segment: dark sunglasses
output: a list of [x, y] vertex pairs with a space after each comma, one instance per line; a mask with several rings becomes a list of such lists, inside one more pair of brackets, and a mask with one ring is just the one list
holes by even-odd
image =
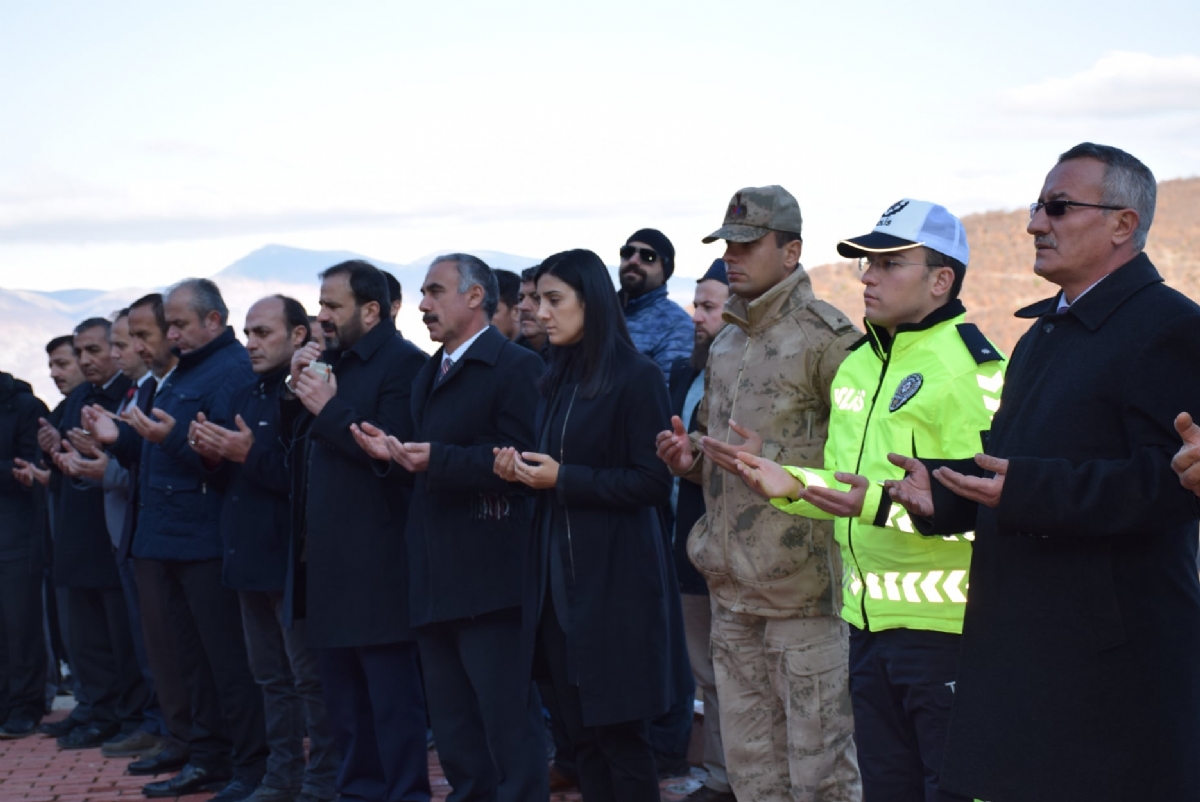
[[1110, 210], [1121, 210], [1127, 207], [1094, 204], [1064, 200], [1052, 200], [1044, 202], [1037, 202], [1030, 205], [1030, 218], [1034, 218], [1039, 210], [1044, 209], [1048, 217], [1061, 217], [1066, 214], [1068, 207], [1083, 207]]
[[653, 250], [648, 248], [640, 248], [630, 245], [625, 245], [618, 250], [621, 260], [628, 260], [636, 253], [639, 257], [642, 264], [654, 264], [660, 256]]

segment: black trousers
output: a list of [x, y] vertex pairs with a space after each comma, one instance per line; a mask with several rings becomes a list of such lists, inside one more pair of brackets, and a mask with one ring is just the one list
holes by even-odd
[[239, 601], [236, 592], [221, 584], [221, 561], [180, 562], [136, 559], [135, 563], [146, 648], [164, 717], [172, 737], [189, 745], [193, 763], [218, 770], [232, 764], [235, 775], [256, 784], [264, 773], [267, 754], [263, 697], [249, 670]]
[[549, 793], [544, 728], [538, 696], [531, 692], [527, 667], [523, 670], [521, 654], [521, 610], [514, 608], [466, 619], [421, 627], [418, 638], [429, 715], [438, 748], [439, 759], [452, 789], [446, 802], [525, 802], [546, 799]]
[[538, 633], [538, 653], [542, 671], [548, 673], [549, 681], [542, 687], [555, 698], [567, 736], [574, 750], [579, 784], [584, 802], [659, 802], [661, 798], [654, 755], [648, 740], [648, 722], [636, 721], [593, 727], [584, 726], [579, 687], [569, 682], [566, 636], [555, 615], [551, 596], [547, 593]]
[[342, 760], [337, 779], [338, 799], [351, 802], [427, 802], [431, 799], [426, 742], [426, 715], [415, 643], [400, 642], [358, 647], [318, 649], [318, 657], [328, 720], [341, 750]]
[[93, 722], [100, 727], [118, 726], [121, 732], [127, 734], [140, 727], [143, 721], [143, 711], [149, 700], [149, 691], [142, 676], [132, 638], [129, 615], [123, 590], [119, 587], [109, 588], [67, 588], [70, 651], [73, 661], [72, 667], [91, 704]]
[[969, 802], [970, 798], [938, 789], [938, 783], [957, 673], [960, 635], [920, 630], [898, 629], [872, 632], [850, 627], [850, 680], [857, 749], [865, 799], [874, 802]]
[[42, 575], [31, 571], [29, 559], [0, 562], [0, 719], [18, 718], [41, 721], [45, 707], [45, 683], [47, 668], [47, 655], [42, 618]]

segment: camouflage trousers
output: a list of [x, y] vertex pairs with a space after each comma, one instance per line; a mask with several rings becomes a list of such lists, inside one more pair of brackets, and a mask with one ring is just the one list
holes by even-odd
[[713, 599], [712, 650], [729, 782], [739, 802], [861, 802], [862, 792], [855, 745], [848, 673], [848, 627], [838, 618], [771, 619], [730, 612]]

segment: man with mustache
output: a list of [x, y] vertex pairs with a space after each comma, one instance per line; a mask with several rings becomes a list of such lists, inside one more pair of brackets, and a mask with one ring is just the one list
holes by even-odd
[[517, 300], [519, 335], [516, 341], [518, 345], [528, 348], [541, 356], [544, 362], [548, 357], [548, 341], [544, 325], [537, 315], [537, 297], [534, 277], [537, 270], [537, 265], [522, 271], [520, 289]]
[[692, 350], [693, 326], [685, 310], [669, 299], [666, 284], [674, 270], [674, 247], [668, 238], [658, 230], [646, 228], [633, 233], [619, 252], [621, 261], [618, 274], [620, 283], [619, 297], [623, 307], [630, 336], [638, 351], [654, 360], [661, 368], [665, 379], [676, 359], [688, 356]]
[[1156, 204], [1157, 184], [1151, 171], [1134, 156], [1112, 146], [1082, 143], [1062, 154], [1044, 181], [1027, 228], [1035, 249], [1034, 272], [1060, 287], [1060, 293], [1017, 312], [1033, 322], [1014, 350], [985, 453], [957, 462], [896, 458], [909, 475], [889, 486], [924, 534], [976, 531], [954, 703], [942, 771], [942, 788], [994, 802], [1082, 799], [1105, 802], [1195, 798], [1200, 780], [1194, 745], [1200, 736], [1200, 583], [1196, 574], [1198, 502], [1170, 468], [1180, 438], [1173, 423], [1179, 411], [1200, 398], [1200, 306], [1165, 284], [1144, 251]]
[[404, 533], [412, 482], [412, 475], [388, 461], [373, 459], [356, 444], [351, 428], [367, 422], [405, 441], [410, 440], [412, 383], [428, 356], [398, 335], [389, 314], [390, 298], [385, 276], [370, 263], [354, 260], [334, 265], [321, 273], [319, 322], [325, 334], [326, 351], [311, 343], [294, 352], [281, 401], [281, 422], [292, 468], [292, 542], [288, 581], [292, 614], [304, 618], [308, 645], [317, 652], [328, 721], [342, 754], [335, 788], [342, 798], [408, 802], [430, 799], [426, 746], [426, 720], [414, 632], [410, 624], [408, 564]]

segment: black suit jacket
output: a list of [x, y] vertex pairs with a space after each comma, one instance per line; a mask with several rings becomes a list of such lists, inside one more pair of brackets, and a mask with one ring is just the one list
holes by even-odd
[[525, 486], [507, 483], [493, 473], [493, 447], [512, 446], [521, 452], [534, 449], [533, 427], [539, 395], [537, 385], [545, 365], [535, 353], [510, 342], [494, 328], [488, 327], [439, 381], [443, 353], [440, 349], [418, 374], [412, 392], [413, 441], [432, 443], [429, 470], [416, 474], [406, 533], [410, 573], [411, 622], [413, 626], [477, 616], [488, 612], [520, 606], [522, 561], [531, 531], [533, 499]]
[[[63, 476], [57, 502], [54, 549], [55, 557], [53, 576], [56, 587], [101, 588], [119, 588], [120, 582], [104, 512], [104, 492], [99, 485]], [[81, 410], [86, 405], [97, 404], [115, 413], [130, 385], [130, 380], [119, 373], [106, 389], [86, 382], [68, 396], [59, 429], [62, 434], [81, 425]]]
[[413, 379], [429, 357], [415, 346], [397, 335], [392, 320], [385, 318], [344, 352], [324, 354], [337, 380], [337, 393], [315, 418], [296, 400], [281, 401], [281, 431], [291, 432], [288, 458], [293, 477], [291, 561], [287, 591], [297, 613], [307, 618], [306, 632], [311, 648], [332, 648], [377, 645], [412, 640], [408, 609], [407, 554], [403, 538], [412, 479], [394, 463], [374, 461], [357, 445], [348, 427], [367, 420], [403, 440], [411, 438], [410, 397]]

